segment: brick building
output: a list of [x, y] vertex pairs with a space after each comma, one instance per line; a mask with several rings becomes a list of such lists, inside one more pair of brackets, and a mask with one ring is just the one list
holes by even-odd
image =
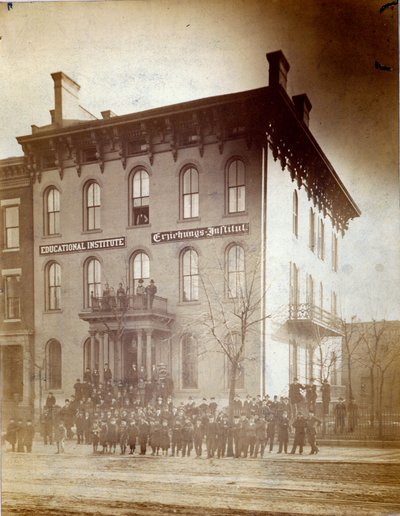
[[[98, 120], [79, 105], [79, 85], [61, 72], [53, 74], [56, 107], [51, 112], [51, 125], [32, 128], [32, 134], [18, 138], [33, 185], [34, 212], [35, 334], [36, 355], [46, 363], [47, 386], [60, 398], [73, 392], [73, 384], [86, 367], [102, 369], [109, 362], [115, 380], [124, 379], [133, 363], [145, 366], [149, 375], [153, 365], [166, 367], [172, 376], [176, 397], [227, 396], [230, 367], [215, 338], [208, 331], [211, 306], [222, 321], [216, 330], [219, 340], [240, 338], [232, 309], [252, 279], [254, 302], [252, 330], [248, 334], [236, 385], [240, 393], [284, 394], [294, 376], [305, 382], [326, 377], [341, 388], [339, 356], [341, 333], [338, 317], [340, 275], [338, 269], [341, 242], [350, 220], [361, 213], [308, 128], [311, 104], [306, 95], [288, 96], [286, 86], [289, 65], [281, 51], [268, 54], [270, 85], [259, 89], [197, 100], [121, 116], [105, 110]], [[158, 288], [152, 307], [136, 295], [140, 279], [147, 286], [152, 278]], [[122, 309], [116, 292], [122, 287], [126, 297]], [[111, 305], [104, 302], [104, 293], [111, 297]]]
[[24, 159], [20, 157], [0, 160], [0, 213], [2, 230], [0, 234], [1, 262], [0, 312], [2, 315], [0, 329], [1, 398], [2, 402], [2, 416], [7, 417], [11, 412], [24, 416], [30, 414], [33, 406], [33, 388], [32, 377], [34, 373], [34, 348], [33, 271], [33, 253], [32, 186], [28, 172], [24, 165]]

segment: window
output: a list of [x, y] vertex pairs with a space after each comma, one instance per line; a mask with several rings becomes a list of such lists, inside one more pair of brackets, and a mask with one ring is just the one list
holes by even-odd
[[194, 301], [199, 299], [199, 282], [198, 261], [198, 257], [197, 252], [193, 249], [188, 249], [183, 252], [182, 257], [182, 301]]
[[295, 263], [291, 263], [290, 266], [290, 304], [297, 305], [298, 305], [299, 301], [299, 270]]
[[309, 220], [310, 218], [309, 237], [309, 246], [312, 251], [315, 252], [315, 214], [312, 208], [310, 208], [310, 213]]
[[307, 303], [312, 306], [314, 303], [314, 283], [312, 275], [309, 274], [307, 277]]
[[150, 278], [150, 262], [149, 258], [146, 253], [140, 251], [135, 254], [133, 259], [132, 268], [133, 289], [133, 293], [136, 294], [136, 289], [138, 285], [140, 279], [144, 280], [144, 284], [148, 282]]
[[229, 298], [235, 298], [242, 297], [245, 293], [245, 266], [244, 251], [242, 247], [238, 245], [234, 245], [229, 248], [227, 255], [227, 269], [228, 291], [227, 293]]
[[132, 177], [132, 197], [131, 220], [131, 225], [141, 225], [149, 223], [149, 175], [143, 168], [135, 172]]
[[88, 163], [97, 161], [98, 157], [97, 149], [95, 145], [91, 145], [82, 149], [82, 162], [84, 163]]
[[182, 388], [185, 389], [198, 389], [198, 347], [197, 340], [191, 335], [187, 335], [187, 334], [182, 337], [181, 347], [182, 365]]
[[60, 193], [56, 188], [52, 187], [46, 191], [45, 196], [45, 231], [44, 231], [46, 235], [54, 235], [60, 233]]
[[193, 218], [199, 216], [199, 183], [198, 172], [195, 168], [189, 167], [191, 168], [186, 169], [182, 175], [182, 196], [183, 218]]
[[94, 341], [94, 347], [93, 351], [94, 353], [94, 357], [90, 356], [92, 352], [91, 339], [89, 338], [85, 340], [83, 347], [83, 374], [87, 368], [93, 369], [98, 367], [100, 355], [100, 344], [97, 338]]
[[59, 310], [61, 307], [61, 268], [59, 264], [54, 261], [47, 266], [46, 271], [46, 286], [47, 284], [46, 309], [49, 310]]
[[228, 189], [228, 212], [231, 213], [241, 212], [245, 210], [245, 169], [244, 164], [240, 159], [235, 159], [229, 164], [228, 171], [228, 179], [227, 183]]
[[[241, 338], [239, 334], [233, 333], [225, 338], [225, 345], [231, 356], [236, 355], [240, 350], [241, 342]], [[237, 366], [235, 382], [235, 387], [238, 389], [244, 389], [244, 368], [243, 364], [244, 354], [244, 348], [240, 354], [240, 357]], [[226, 356], [226, 363], [227, 365], [226, 370], [227, 374], [226, 377], [227, 386], [229, 389], [232, 373], [232, 363], [228, 356]]]
[[325, 246], [324, 227], [324, 223], [322, 219], [319, 219], [318, 224], [318, 257], [322, 260], [324, 260], [325, 256]]
[[335, 233], [332, 233], [332, 270], [336, 272], [338, 267], [338, 239]]
[[92, 307], [92, 297], [97, 298], [101, 297], [101, 266], [99, 261], [94, 258], [89, 258], [86, 263], [86, 281], [85, 304], [86, 307]]
[[4, 277], [5, 291], [5, 320], [19, 320], [21, 317], [21, 296], [20, 292], [21, 282], [21, 278], [19, 274], [15, 274], [11, 275], [7, 275]]
[[296, 340], [292, 339], [289, 343], [290, 353], [290, 381], [293, 382], [294, 378], [298, 378], [298, 348]]
[[335, 292], [333, 291], [332, 290], [331, 305], [331, 311], [332, 315], [336, 316], [337, 314], [337, 296]]
[[293, 208], [292, 229], [293, 233], [297, 238], [298, 236], [298, 196], [297, 191], [293, 191]]
[[321, 312], [323, 311], [324, 303], [324, 294], [323, 285], [321, 281], [320, 284], [320, 292], [319, 290], [320, 298], [320, 306]]
[[19, 206], [7, 206], [4, 208], [5, 246], [6, 249], [19, 249]]
[[55, 389], [61, 389], [61, 376], [62, 366], [61, 345], [58, 341], [52, 340], [47, 343], [46, 348], [46, 372], [47, 388], [48, 390]]
[[100, 229], [100, 221], [101, 199], [101, 195], [100, 186], [95, 182], [90, 182], [85, 185], [84, 193], [85, 197], [85, 223], [84, 221], [85, 230], [89, 231], [93, 230]]

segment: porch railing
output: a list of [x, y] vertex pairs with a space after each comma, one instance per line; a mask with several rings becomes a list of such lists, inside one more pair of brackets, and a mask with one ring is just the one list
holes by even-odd
[[136, 311], [150, 311], [158, 313], [167, 313], [167, 299], [159, 296], [154, 296], [153, 300], [146, 296], [130, 295], [126, 295], [124, 296], [105, 296], [101, 297], [91, 296], [91, 308], [93, 312], [111, 313], [120, 312], [120, 313]]

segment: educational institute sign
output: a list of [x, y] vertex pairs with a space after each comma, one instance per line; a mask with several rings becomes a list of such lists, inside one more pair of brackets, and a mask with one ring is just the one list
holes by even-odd
[[152, 233], [151, 238], [152, 244], [165, 243], [175, 241], [210, 238], [231, 235], [245, 234], [249, 233], [249, 223], [241, 223], [239, 224], [232, 224], [189, 229], [168, 231], [164, 232]]
[[117, 248], [126, 247], [126, 237], [116, 237], [114, 238], [73, 242], [45, 245], [39, 246], [39, 253], [41, 256], [46, 255], [81, 252], [85, 251]]

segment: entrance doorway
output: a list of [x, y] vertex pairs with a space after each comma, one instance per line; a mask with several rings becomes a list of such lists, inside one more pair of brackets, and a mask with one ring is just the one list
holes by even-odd
[[3, 347], [2, 348], [2, 365], [3, 387], [3, 396], [5, 401], [15, 401], [20, 402], [23, 398], [23, 350], [21, 345], [8, 345]]

